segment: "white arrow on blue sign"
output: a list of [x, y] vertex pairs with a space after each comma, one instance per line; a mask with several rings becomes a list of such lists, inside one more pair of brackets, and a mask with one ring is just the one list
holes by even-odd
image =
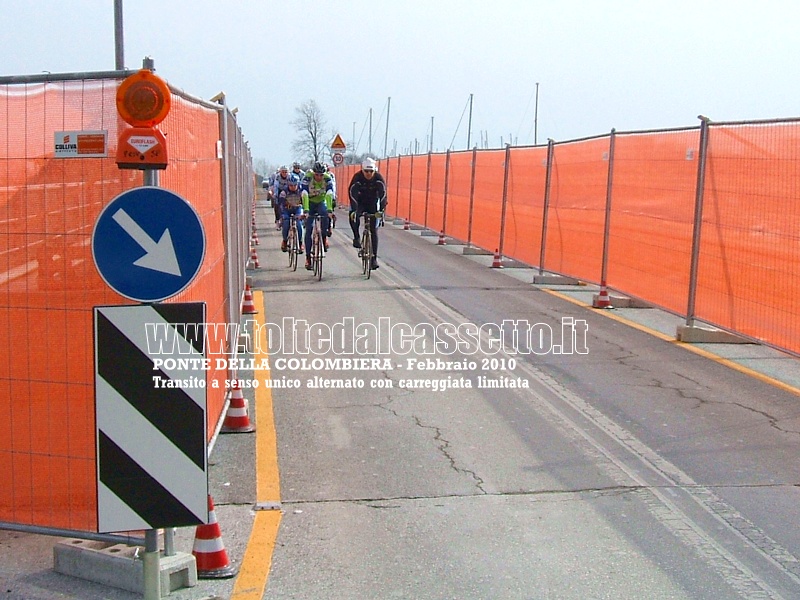
[[108, 285], [122, 296], [136, 301], [148, 303], [161, 301], [176, 295], [188, 286], [198, 273], [203, 261], [205, 250], [205, 235], [199, 216], [191, 205], [178, 194], [160, 187], [144, 186], [126, 191], [114, 198], [99, 215], [92, 235], [92, 252], [97, 269]]

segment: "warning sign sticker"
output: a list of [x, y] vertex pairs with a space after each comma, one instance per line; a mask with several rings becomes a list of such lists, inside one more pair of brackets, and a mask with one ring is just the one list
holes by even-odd
[[150, 135], [142, 135], [138, 136], [131, 136], [128, 140], [128, 144], [138, 150], [142, 155], [151, 148], [158, 145], [159, 143], [158, 139], [154, 136]]
[[103, 158], [108, 156], [108, 147], [107, 140], [108, 132], [104, 130], [102, 131], [57, 131], [54, 135], [54, 158]]

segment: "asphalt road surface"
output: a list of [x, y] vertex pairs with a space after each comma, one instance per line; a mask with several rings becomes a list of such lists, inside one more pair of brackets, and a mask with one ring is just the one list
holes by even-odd
[[[265, 314], [271, 333], [269, 378], [277, 438], [282, 516], [263, 599], [669, 599], [800, 598], [798, 457], [800, 424], [797, 393], [686, 350], [683, 345], [612, 318], [615, 312], [594, 310], [528, 281], [525, 271], [489, 268], [491, 257], [467, 257], [457, 248], [390, 224], [380, 230], [380, 268], [365, 280], [341, 210], [321, 282], [302, 268], [290, 272], [268, 209], [258, 207], [260, 269], [251, 272], [255, 288], [264, 292]], [[253, 456], [254, 436], [221, 436], [211, 457], [212, 489], [228, 551], [238, 566], [251, 534], [257, 465]], [[135, 598], [130, 594], [85, 584], [49, 572], [52, 540], [0, 531], [0, 594], [12, 598]], [[178, 600], [230, 596], [235, 579], [173, 593]], [[184, 532], [178, 541], [190, 550], [192, 532]], [[797, 370], [795, 359], [783, 357], [788, 368]], [[264, 371], [252, 375], [265, 386]], [[276, 387], [296, 380], [298, 387]]]

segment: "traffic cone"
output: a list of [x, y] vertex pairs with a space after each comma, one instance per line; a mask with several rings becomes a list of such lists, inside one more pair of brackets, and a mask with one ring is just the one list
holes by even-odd
[[244, 292], [244, 297], [241, 309], [241, 314], [255, 314], [258, 312], [255, 306], [251, 288], [247, 283]]
[[410, 224], [408, 219], [405, 219], [404, 225], [403, 229], [405, 230], [409, 230], [410, 228]]
[[204, 579], [229, 578], [236, 575], [237, 570], [231, 565], [221, 537], [221, 532], [216, 517], [213, 501], [209, 494], [208, 500], [209, 524], [197, 526], [192, 553], [195, 557], [198, 578]]
[[254, 268], [260, 268], [260, 265], [257, 253], [254, 245], [251, 248], [251, 252], [250, 261], [253, 269]]
[[445, 235], [443, 229], [440, 233], [438, 240], [438, 245], [446, 245]]
[[503, 268], [502, 264], [501, 263], [501, 258], [499, 253], [499, 249], [496, 249], [491, 266], [491, 268]]
[[259, 239], [257, 233], [257, 232], [254, 228], [252, 232], [251, 240], [254, 245], [260, 245]]
[[613, 308], [609, 294], [606, 285], [605, 281], [601, 281], [600, 290], [598, 295], [593, 298], [593, 307], [598, 308], [606, 308], [608, 309]]
[[247, 433], [255, 431], [255, 427], [251, 422], [248, 415], [246, 402], [241, 389], [238, 384], [238, 380], [234, 380], [228, 409], [221, 429], [221, 433]]

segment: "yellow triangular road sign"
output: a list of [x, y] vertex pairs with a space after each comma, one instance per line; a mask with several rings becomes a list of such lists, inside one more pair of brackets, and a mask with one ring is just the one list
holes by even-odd
[[343, 150], [347, 147], [339, 134], [337, 134], [335, 138], [330, 147], [335, 150]]

